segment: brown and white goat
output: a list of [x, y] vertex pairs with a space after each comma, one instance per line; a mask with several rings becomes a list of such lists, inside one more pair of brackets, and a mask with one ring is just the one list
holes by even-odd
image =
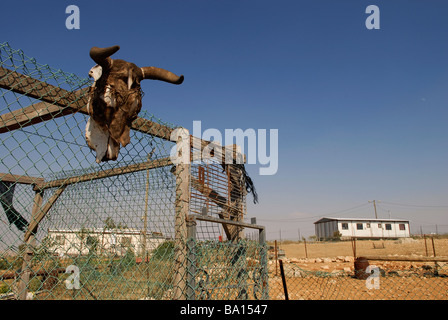
[[132, 63], [119, 59], [113, 59], [109, 57], [119, 50], [119, 45], [106, 48], [93, 47], [90, 51], [90, 57], [98, 64], [90, 70], [89, 74], [95, 81], [90, 89], [87, 110], [90, 117], [86, 126], [86, 140], [89, 147], [96, 152], [96, 162], [99, 163], [103, 161], [116, 160], [119, 154], [120, 146], [125, 147], [130, 141], [130, 131], [132, 123], [137, 117], [142, 107], [142, 93], [140, 83], [143, 79], [159, 80], [174, 84], [181, 84], [184, 78], [164, 69], [153, 67], [139, 67]]

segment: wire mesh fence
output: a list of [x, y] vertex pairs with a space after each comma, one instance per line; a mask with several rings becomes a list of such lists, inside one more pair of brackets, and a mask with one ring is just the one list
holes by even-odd
[[[0, 299], [255, 299], [267, 296], [267, 277], [265, 255], [266, 248], [263, 242], [245, 240], [243, 226], [225, 222], [240, 223], [246, 211], [244, 189], [235, 182], [234, 166], [221, 166], [210, 160], [174, 165], [170, 156], [178, 141], [171, 140], [171, 134], [176, 127], [144, 112], [132, 123], [131, 143], [122, 150], [117, 160], [98, 164], [85, 139], [85, 128], [88, 116], [86, 110], [90, 81], [41, 64], [5, 43], [0, 46]], [[199, 213], [203, 219], [195, 222], [194, 233], [189, 234], [188, 219]], [[207, 216], [217, 220], [204, 221]]]
[[[448, 300], [448, 274], [447, 239], [438, 239], [436, 256], [434, 255], [430, 240], [426, 242], [421, 238], [407, 240], [372, 241], [366, 240], [358, 242], [358, 251], [355, 259], [353, 255], [340, 255], [346, 254], [352, 249], [350, 241], [314, 243], [309, 244], [306, 258], [303, 243], [291, 244], [287, 246], [286, 254], [275, 260], [275, 253], [268, 262], [269, 278], [269, 299], [278, 300], [288, 299], [293, 300]], [[292, 249], [300, 246], [300, 253]], [[316, 257], [325, 252], [327, 257]], [[411, 252], [404, 256], [403, 252]]]

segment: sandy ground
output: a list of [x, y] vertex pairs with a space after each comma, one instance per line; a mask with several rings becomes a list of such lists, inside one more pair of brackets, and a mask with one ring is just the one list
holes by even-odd
[[[304, 243], [282, 243], [278, 246], [285, 251], [285, 257], [282, 257], [289, 297], [290, 299], [309, 300], [321, 299], [328, 300], [338, 299], [345, 300], [370, 300], [374, 299], [391, 300], [448, 300], [448, 264], [439, 262], [437, 266], [432, 262], [369, 261], [371, 265], [379, 267], [382, 273], [378, 278], [376, 288], [374, 280], [370, 281], [370, 287], [366, 281], [354, 278], [354, 259], [352, 245], [350, 241], [324, 243], [307, 243], [306, 253]], [[388, 256], [392, 258], [398, 256], [409, 256], [418, 258], [420, 256], [433, 256], [432, 241], [427, 239], [426, 248], [423, 240], [404, 239], [400, 240], [370, 241], [366, 240], [356, 242], [356, 256]], [[279, 264], [270, 259], [269, 264], [269, 272], [270, 276], [269, 287], [270, 299], [285, 299]], [[435, 252], [437, 256], [448, 257], [448, 239], [434, 239]], [[434, 276], [434, 270], [438, 270], [437, 276]]]

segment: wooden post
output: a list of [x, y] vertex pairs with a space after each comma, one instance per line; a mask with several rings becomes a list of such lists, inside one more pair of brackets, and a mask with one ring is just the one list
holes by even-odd
[[431, 237], [432, 244], [433, 250], [433, 254], [435, 258], [436, 256], [436, 252], [434, 242], [434, 237]]
[[[434, 263], [434, 275], [437, 276], [438, 276], [438, 263], [436, 260]], [[436, 257], [436, 253], [434, 241], [434, 236], [431, 237], [432, 242], [433, 252], [434, 258]]]
[[[37, 231], [37, 225], [35, 228], [35, 232], [26, 238], [25, 243], [26, 244], [25, 251], [23, 254], [23, 261], [20, 276], [20, 281], [18, 285], [18, 298], [21, 300], [26, 300], [31, 271], [31, 267], [30, 263], [33, 256], [33, 252], [36, 244], [35, 235]], [[39, 191], [35, 193], [34, 202], [32, 212], [32, 217], [30, 223], [36, 219], [38, 214], [39, 214], [43, 199], [43, 191]]]
[[197, 255], [196, 248], [196, 227], [197, 223], [193, 216], [189, 216], [191, 217], [187, 221], [187, 231], [188, 235], [187, 244], [188, 255], [187, 262], [187, 279], [186, 296], [187, 300], [196, 300], [195, 294], [196, 284], [196, 272], [197, 274], [196, 265], [196, 259]]
[[[147, 297], [149, 297], [150, 290], [149, 283], [149, 266], [147, 265], [148, 261], [147, 235], [147, 221], [148, 211], [149, 189], [149, 168], [147, 168], [146, 171], [146, 179], [145, 200], [144, 221], [142, 233], [142, 242], [141, 256], [145, 270], [146, 279], [147, 287]], [[148, 154], [147, 157], [148, 163], [150, 162], [151, 154]]]
[[267, 268], [268, 254], [266, 246], [266, 231], [263, 227], [262, 229], [259, 229], [258, 237], [260, 248], [260, 262], [261, 266], [262, 288], [262, 293], [261, 298], [262, 300], [266, 300], [268, 295], [268, 272]]
[[[176, 184], [175, 207], [175, 237], [174, 268], [173, 299], [178, 300], [185, 300], [187, 297], [187, 281], [186, 283], [187, 267], [186, 263], [187, 255], [187, 222], [190, 206], [190, 165], [189, 161], [190, 157], [185, 156], [184, 152], [190, 152], [190, 148], [189, 137], [188, 130], [184, 129], [185, 130], [178, 135], [180, 136], [175, 137], [177, 142], [177, 153], [179, 161], [175, 167]], [[185, 133], [188, 134], [188, 138], [185, 138]]]
[[[36, 212], [33, 216], [30, 222], [24, 237], [24, 242], [27, 242], [30, 237], [37, 232], [37, 228], [39, 224], [46, 215], [51, 208], [62, 193], [66, 188], [68, 186], [64, 185], [60, 187], [54, 192], [54, 193], [48, 200], [46, 204], [42, 207], [42, 199], [39, 201], [41, 201], [39, 207]], [[43, 195], [43, 190], [41, 192]]]
[[426, 256], [428, 256], [428, 250], [427, 246], [426, 235], [424, 235], [424, 239], [425, 247]]
[[306, 239], [304, 239], [305, 253], [305, 257], [308, 258], [307, 249]]
[[277, 271], [278, 265], [278, 253], [277, 244], [277, 240], [275, 240], [274, 245], [274, 251], [275, 267], [275, 273], [276, 277], [278, 275]]
[[[144, 221], [143, 229], [142, 232], [143, 240], [142, 253], [141, 253], [145, 263], [147, 262], [147, 222], [148, 210], [149, 190], [149, 168], [147, 168], [146, 171], [146, 181], [145, 200]], [[149, 153], [148, 155], [148, 163], [150, 160], [151, 155]]]
[[352, 241], [352, 247], [354, 259], [356, 259], [357, 255], [356, 257], [356, 237], [352, 237], [351, 243]]

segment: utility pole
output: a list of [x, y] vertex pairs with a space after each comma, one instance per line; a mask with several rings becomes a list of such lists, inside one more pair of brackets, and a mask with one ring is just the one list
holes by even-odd
[[372, 203], [373, 202], [374, 209], [375, 215], [375, 219], [378, 219], [377, 214], [376, 204], [376, 200], [372, 200], [374, 201], [369, 201], [369, 203]]

